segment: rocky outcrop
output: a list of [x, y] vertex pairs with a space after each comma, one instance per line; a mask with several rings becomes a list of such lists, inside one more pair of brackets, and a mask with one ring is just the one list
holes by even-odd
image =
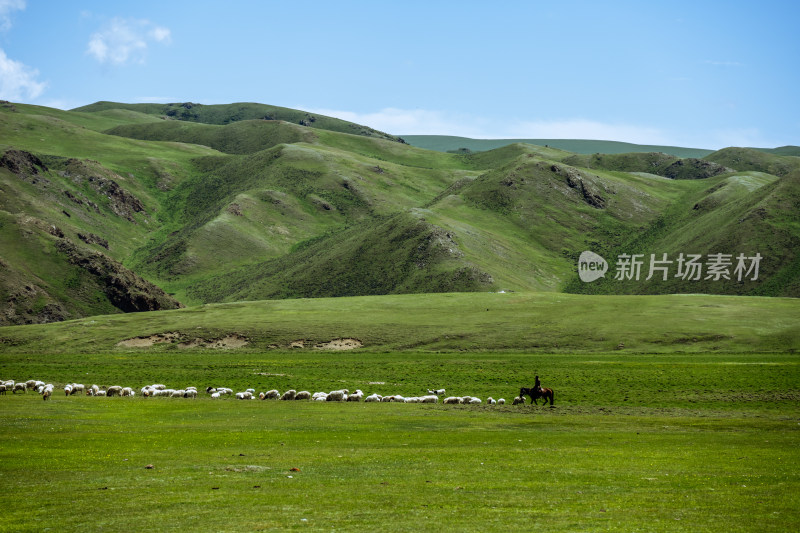
[[61, 239], [56, 245], [57, 250], [66, 256], [69, 262], [82, 268], [95, 278], [111, 303], [117, 308], [124, 312], [131, 312], [150, 311], [181, 308], [181, 304], [158, 287], [144, 279], [125, 267], [120, 263], [101, 253], [79, 247], [67, 239]]

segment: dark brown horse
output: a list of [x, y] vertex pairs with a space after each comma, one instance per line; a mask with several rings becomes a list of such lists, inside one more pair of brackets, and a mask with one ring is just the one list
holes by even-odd
[[540, 389], [524, 387], [520, 389], [520, 397], [524, 397], [526, 395], [531, 397], [531, 403], [538, 405], [537, 398], [544, 398], [545, 402], [544, 406], [548, 404], [548, 400], [551, 407], [553, 406], [554, 393], [552, 389], [548, 388], [542, 387]]

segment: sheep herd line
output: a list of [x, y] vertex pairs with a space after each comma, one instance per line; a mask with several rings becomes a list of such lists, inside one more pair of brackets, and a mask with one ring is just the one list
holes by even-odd
[[[441, 397], [442, 404], [467, 404], [476, 405], [484, 403], [480, 398], [472, 396], [445, 396], [445, 388], [428, 390], [426, 395], [418, 396], [405, 396], [397, 394], [383, 396], [378, 394], [365, 395], [360, 389], [351, 394], [348, 389], [343, 389], [326, 392], [295, 391], [293, 388], [282, 393], [275, 389], [258, 393], [252, 388], [238, 393], [227, 387], [206, 387], [205, 392], [211, 399], [218, 399], [228, 396], [241, 400], [277, 400], [290, 401], [294, 400], [356, 402], [439, 403]], [[198, 389], [192, 386], [181, 389], [171, 389], [162, 384], [147, 385], [137, 391], [130, 387], [115, 386], [101, 387], [97, 385], [87, 386], [77, 383], [70, 383], [64, 386], [65, 396], [82, 395], [104, 397], [151, 397], [198, 398]], [[51, 397], [55, 388], [53, 384], [37, 380], [18, 382], [11, 380], [0, 380], [0, 394], [34, 391], [42, 396], [44, 401]], [[505, 398], [494, 399], [490, 396], [485, 400], [488, 405], [505, 405]], [[524, 404], [524, 399], [520, 396], [513, 399], [513, 405]]]

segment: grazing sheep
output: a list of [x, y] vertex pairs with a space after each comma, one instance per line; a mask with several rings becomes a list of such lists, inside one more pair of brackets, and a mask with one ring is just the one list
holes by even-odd
[[177, 397], [181, 398], [185, 396], [186, 391], [182, 389], [178, 390], [176, 390], [172, 392], [170, 396], [173, 397]]
[[1, 384], [0, 385], [0, 394], [5, 395], [7, 391], [7, 388], [5, 384], [3, 383]]
[[297, 394], [297, 390], [291, 389], [285, 392], [280, 398], [280, 400], [284, 401], [293, 400]]
[[281, 395], [279, 391], [275, 389], [272, 389], [264, 393], [264, 398], [262, 398], [266, 400], [271, 399], [278, 399], [282, 396]]
[[492, 405], [496, 405], [497, 402], [492, 397], [488, 397], [487, 400], [487, 404]]
[[460, 397], [450, 396], [451, 397], [447, 397], [443, 400], [443, 404], [457, 404], [461, 403], [461, 399]]
[[183, 397], [186, 398], [196, 398], [198, 393], [197, 390], [193, 389], [186, 389], [186, 390]]
[[374, 393], [365, 398], [364, 401], [367, 402], [380, 402], [382, 398], [382, 396]]
[[296, 394], [294, 399], [297, 400], [309, 400], [311, 397], [311, 393], [308, 391], [301, 391]]
[[217, 390], [215, 387], [209, 386], [206, 389], [206, 393], [211, 394], [212, 394], [218, 391]]
[[475, 397], [474, 397], [467, 403], [472, 404], [481, 404], [482, 402], [479, 398]]
[[42, 392], [43, 400], [46, 401], [51, 395], [54, 388], [52, 385], [49, 385], [44, 387]]
[[126, 397], [129, 396], [133, 396], [133, 389], [130, 387], [123, 387], [120, 392], [120, 396]]
[[36, 380], [35, 380], [32, 379], [25, 382], [27, 390], [28, 389], [32, 389], [32, 390], [36, 388]]
[[462, 398], [461, 396], [459, 403], [462, 404], [469, 404], [472, 399], [472, 397], [470, 396], [463, 396]]
[[327, 401], [327, 393], [322, 393], [321, 395], [312, 397], [312, 401]]
[[105, 390], [99, 390], [98, 392], [93, 395], [100, 397], [104, 397], [107, 396], [107, 391]]
[[12, 394], [14, 394], [18, 391], [25, 393], [27, 392], [27, 384], [23, 382], [19, 382], [21, 383], [16, 383], [13, 385]]
[[356, 392], [347, 396], [347, 401], [350, 402], [356, 402], [360, 401], [363, 397], [363, 392], [359, 389], [357, 389]]
[[241, 400], [248, 400], [253, 399], [253, 395], [251, 391], [246, 391], [244, 392], [239, 392], [235, 394], [235, 398]]
[[346, 389], [338, 390], [329, 392], [326, 398], [326, 401], [346, 401], [346, 395], [350, 392]]
[[405, 398], [401, 395], [393, 395], [391, 398], [390, 402], [394, 402], [405, 403]]
[[421, 398], [421, 403], [438, 403], [439, 398], [437, 395], [433, 394], [434, 395], [427, 395]]
[[64, 388], [65, 396], [69, 396], [72, 394], [73, 388], [72, 384], [67, 384]]
[[443, 396], [446, 392], [446, 391], [443, 387], [442, 389], [427, 390], [428, 395], [432, 395]]
[[86, 393], [86, 395], [91, 396], [96, 396], [100, 389], [99, 388], [95, 383], [91, 387], [87, 388]]
[[386, 395], [388, 396], [383, 396], [380, 401], [383, 402], [392, 402], [395, 396], [393, 395]]
[[72, 386], [72, 390], [70, 394], [71, 395], [77, 394], [86, 392], [85, 391], [85, 387], [83, 384], [73, 383]]
[[120, 396], [122, 391], [122, 387], [120, 386], [112, 386], [107, 388], [106, 392], [106, 396], [111, 397], [116, 396]]
[[512, 404], [513, 405], [525, 404], [525, 401], [523, 397], [518, 396], [514, 398]]
[[233, 390], [229, 388], [223, 387], [219, 387], [221, 388], [217, 388], [217, 392], [218, 392], [222, 395], [229, 395], [233, 394]]
[[218, 392], [215, 392], [211, 393], [211, 398], [213, 399], [217, 399], [221, 397], [221, 394]]
[[503, 398], [501, 398], [497, 400], [497, 404], [500, 405], [504, 405], [505, 403], [505, 399]]
[[421, 398], [417, 397], [405, 397], [403, 400], [404, 403], [419, 403], [421, 402]]
[[252, 394], [251, 395], [255, 394], [255, 389], [249, 388], [244, 392], [248, 392]]

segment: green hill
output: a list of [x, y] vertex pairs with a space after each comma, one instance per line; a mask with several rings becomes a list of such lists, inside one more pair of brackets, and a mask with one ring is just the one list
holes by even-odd
[[279, 120], [313, 128], [386, 139], [400, 142], [399, 138], [362, 125], [351, 123], [340, 119], [293, 109], [256, 103], [243, 103], [207, 105], [188, 102], [164, 104], [127, 104], [112, 102], [99, 102], [74, 109], [72, 111], [88, 113], [105, 112], [112, 110], [126, 110], [176, 120], [221, 125], [247, 120]]
[[[261, 104], [235, 104], [220, 106], [100, 103], [71, 111], [19, 104], [0, 105], [0, 324], [46, 322], [100, 314], [256, 299], [473, 291], [560, 291], [614, 294], [704, 292], [721, 294], [799, 296], [798, 157], [742, 148], [727, 148], [700, 158], [627, 148], [623, 153], [576, 153], [556, 147], [511, 142], [490, 150], [450, 153], [411, 146], [369, 128]], [[675, 262], [680, 254], [699, 254], [705, 262], [711, 253], [762, 255], [758, 280], [614, 280], [616, 258], [628, 253], [647, 258], [665, 253]], [[586, 249], [602, 255], [610, 265], [605, 278], [587, 284], [577, 278], [578, 257]]]
[[516, 143], [521, 143], [553, 148], [579, 154], [592, 154], [596, 153], [611, 154], [638, 152], [661, 152], [679, 157], [691, 157], [700, 158], [714, 152], [710, 150], [691, 148], [654, 145], [641, 145], [615, 141], [568, 139], [473, 139], [464, 137], [435, 135], [403, 135], [402, 138], [411, 145], [432, 150], [445, 152], [452, 151], [457, 151], [464, 148], [472, 152], [480, 152], [494, 149]]

